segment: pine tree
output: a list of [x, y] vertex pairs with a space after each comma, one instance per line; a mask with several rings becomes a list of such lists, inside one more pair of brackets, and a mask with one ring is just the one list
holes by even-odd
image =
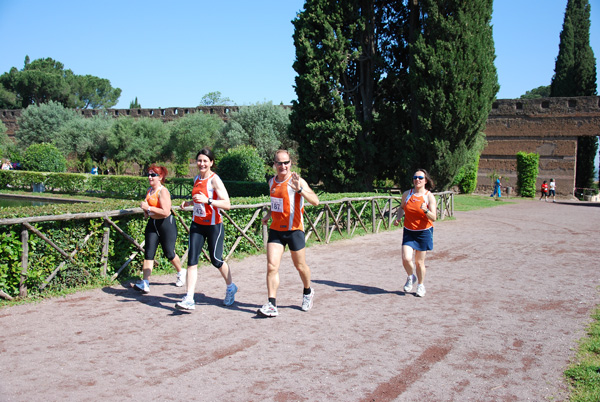
[[[555, 65], [555, 73], [551, 83], [551, 97], [592, 96], [597, 95], [596, 78], [596, 61], [589, 42], [590, 30], [590, 5], [588, 0], [568, 0], [562, 31], [560, 37], [559, 51]], [[597, 137], [579, 137], [577, 147], [576, 187], [585, 188], [591, 187], [594, 177], [594, 159], [598, 149], [598, 142]]]

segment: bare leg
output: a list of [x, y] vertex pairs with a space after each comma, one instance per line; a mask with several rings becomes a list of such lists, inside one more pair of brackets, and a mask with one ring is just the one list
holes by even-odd
[[144, 260], [143, 265], [143, 278], [144, 280], [149, 281], [149, 279], [151, 275], [154, 263], [154, 260]]
[[267, 275], [266, 280], [267, 284], [268, 296], [270, 298], [276, 298], [277, 291], [279, 284], [279, 275], [278, 271], [284, 250], [284, 246], [280, 244], [276, 243], [267, 243]]
[[309, 267], [306, 263], [305, 258], [305, 248], [297, 251], [291, 251], [291, 256], [294, 264], [300, 276], [303, 283], [304, 288], [306, 289], [310, 288], [311, 282], [311, 272]]
[[410, 247], [406, 245], [402, 246], [402, 260], [404, 268], [408, 276], [412, 275], [415, 272], [413, 260], [413, 249]]
[[177, 272], [181, 272], [182, 268], [180, 258], [176, 255], [174, 259], [169, 262], [176, 268]]
[[194, 266], [188, 266], [187, 271], [186, 286], [188, 296], [189, 295], [194, 295], [197, 279], [197, 265], [192, 265]]
[[418, 282], [419, 284], [423, 284], [425, 278], [426, 270], [425, 263], [426, 251], [418, 251], [418, 249], [415, 253], [416, 271]]
[[219, 270], [219, 271], [223, 277], [226, 282], [227, 285], [230, 285], [232, 282], [232, 278], [231, 271], [229, 266], [225, 261], [223, 264]]

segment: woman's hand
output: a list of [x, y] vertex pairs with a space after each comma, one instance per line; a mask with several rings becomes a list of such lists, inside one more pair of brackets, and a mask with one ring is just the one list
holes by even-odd
[[149, 204], [145, 201], [147, 200], [145, 200], [141, 202], [140, 207], [142, 209], [145, 211], [147, 211], [149, 207]]
[[208, 203], [208, 198], [205, 194], [201, 193], [197, 193], [199, 194], [196, 194], [192, 197], [193, 201], [197, 203], [201, 203], [205, 204]]

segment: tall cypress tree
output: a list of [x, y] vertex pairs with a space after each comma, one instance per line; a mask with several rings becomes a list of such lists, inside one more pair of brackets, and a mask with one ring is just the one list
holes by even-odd
[[439, 188], [444, 189], [448, 187], [480, 141], [495, 96], [499, 88], [494, 63], [495, 56], [491, 22], [492, 0], [420, 0], [419, 30], [411, 48], [409, 75], [411, 87], [410, 106], [412, 119], [410, 141], [417, 145], [411, 162], [414, 167], [429, 168], [436, 179]]
[[373, 159], [374, 153], [371, 136], [374, 88], [376, 83], [373, 54], [376, 45], [373, 26], [373, 0], [350, 0], [342, 3], [334, 0], [306, 0], [305, 11], [301, 12], [293, 22], [295, 29], [293, 37], [296, 49], [296, 60], [293, 66], [298, 74], [295, 87], [298, 100], [293, 102], [293, 110], [290, 117], [292, 135], [299, 144], [298, 154], [303, 173], [311, 183], [323, 182], [330, 191], [370, 188], [374, 175], [374, 168], [365, 162]]
[[[568, 0], [562, 30], [560, 36], [559, 52], [555, 64], [555, 72], [551, 84], [551, 97], [580, 96], [593, 96], [597, 95], [596, 70], [596, 61], [589, 42], [590, 28], [590, 5], [588, 0]], [[579, 137], [577, 148], [576, 187], [584, 188], [591, 187], [594, 179], [594, 159], [598, 149], [598, 142], [597, 137]]]
[[442, 189], [446, 188], [480, 143], [482, 132], [498, 88], [491, 25], [492, 0], [347, 0], [306, 0], [304, 10], [293, 22], [295, 26], [294, 40], [296, 48], [296, 92], [299, 100], [294, 103], [291, 118], [293, 135], [299, 144], [300, 165], [307, 170], [303, 173], [310, 182], [323, 182], [330, 191], [370, 188], [373, 178], [393, 178], [404, 185], [413, 168], [422, 167], [430, 170]]

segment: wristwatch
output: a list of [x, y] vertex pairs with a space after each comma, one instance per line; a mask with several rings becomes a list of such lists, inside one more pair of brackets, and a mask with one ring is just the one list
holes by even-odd
[[296, 193], [300, 194], [303, 190], [303, 189], [302, 185], [299, 190], [296, 191]]
[[208, 198], [208, 203], [207, 201], [208, 205], [210, 205], [212, 204], [212, 199]]

